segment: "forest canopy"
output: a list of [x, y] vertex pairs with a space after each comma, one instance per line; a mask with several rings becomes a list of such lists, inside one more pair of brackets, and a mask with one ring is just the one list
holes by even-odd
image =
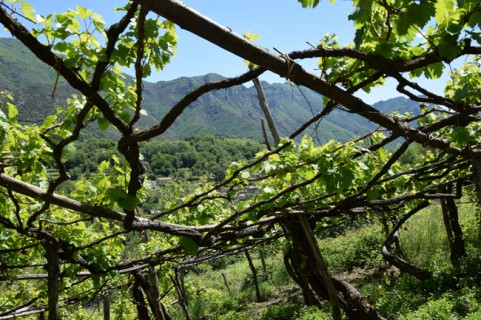
[[[99, 14], [80, 5], [65, 12], [37, 15], [28, 1], [0, 0], [0, 23], [76, 91], [55, 114], [45, 118], [42, 124], [21, 125], [16, 119], [15, 96], [1, 91], [0, 134], [0, 259], [4, 296], [0, 298], [0, 319], [40, 314], [54, 320], [83, 309], [89, 302], [110, 296], [124, 315], [140, 319], [170, 319], [173, 308], [181, 308], [188, 315], [179, 274], [182, 269], [243, 251], [250, 262], [249, 251], [274, 243], [283, 247], [283, 262], [287, 272], [300, 288], [305, 305], [321, 308], [328, 301], [333, 319], [382, 319], [390, 315], [381, 313], [379, 306], [346, 280], [332, 274], [316, 239], [329, 227], [375, 220], [384, 224], [384, 240], [380, 249], [385, 263], [421, 282], [434, 278], [432, 272], [404, 258], [397, 242], [399, 232], [408, 220], [434, 202], [441, 205], [453, 267], [461, 265], [468, 255], [458, 218], [457, 201], [468, 193], [479, 202], [481, 198], [480, 100], [481, 2], [472, 0], [412, 1], [352, 1], [353, 11], [349, 16], [356, 34], [351, 44], [341, 46], [333, 35], [319, 35], [319, 44], [310, 49], [284, 53], [265, 49], [175, 0], [124, 0], [119, 21], [108, 26]], [[220, 164], [228, 157], [211, 149], [199, 160], [192, 151], [195, 145], [206, 142], [199, 138], [177, 143], [173, 155], [168, 142], [156, 146], [152, 139], [160, 137], [179, 119], [190, 104], [209, 92], [254, 81], [265, 120], [265, 149], [259, 152], [251, 145], [246, 147], [247, 158], [234, 150], [230, 155], [238, 157], [223, 174], [216, 169], [216, 180], [163, 189], [155, 213], [147, 215], [143, 208], [152, 196], [146, 157], [154, 174], [167, 175], [176, 160], [188, 165], [203, 161]], [[178, 26], [249, 62], [245, 74], [200, 85], [174, 104], [158, 123], [146, 129], [137, 126], [142, 115], [143, 79], [164, 68], [176, 51]], [[268, 108], [258, 77], [265, 72], [275, 73], [296, 85], [303, 86], [325, 96], [321, 111], [287, 137], [278, 136], [274, 112]], [[322, 119], [334, 109], [343, 110], [346, 118], [356, 113], [379, 127], [344, 143], [333, 141], [316, 146], [311, 136], [298, 137], [311, 124], [322, 126]], [[109, 149], [108, 158], [96, 163], [96, 174], [82, 175], [75, 171], [76, 144], [90, 122], [117, 131], [118, 140], [91, 148]], [[396, 91], [419, 104], [420, 114], [382, 113], [355, 94], [383, 85], [388, 78], [397, 84]], [[429, 91], [424, 84], [443, 75], [448, 74], [443, 95]], [[178, 295], [179, 305], [166, 305], [166, 293], [173, 285]], [[319, 70], [305, 70], [298, 62], [304, 59], [318, 59]], [[121, 70], [134, 69], [133, 81], [125, 81]], [[315, 7], [320, 1], [301, 0], [302, 7]], [[476, 226], [481, 237], [481, 223], [478, 209]], [[413, 147], [421, 150], [412, 157]]]

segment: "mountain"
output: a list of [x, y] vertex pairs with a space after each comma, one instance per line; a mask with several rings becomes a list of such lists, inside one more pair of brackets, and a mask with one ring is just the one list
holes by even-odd
[[[184, 138], [197, 135], [209, 134], [227, 137], [240, 137], [258, 139], [262, 138], [260, 119], [263, 118], [258, 102], [255, 88], [242, 85], [207, 93], [190, 105], [167, 132], [165, 136], [172, 139]], [[16, 39], [0, 38], [0, 90], [9, 90], [14, 94], [15, 102], [19, 110], [19, 122], [40, 122], [47, 114], [51, 114], [74, 92], [64, 80], [59, 80], [53, 99], [52, 93], [56, 80], [56, 73], [49, 67], [37, 60], [35, 56]], [[288, 84], [271, 84], [263, 82], [266, 97], [282, 136], [287, 136], [318, 112], [323, 107], [322, 96], [308, 89]], [[161, 81], [156, 83], [144, 82], [144, 92], [143, 107], [147, 112], [147, 116], [143, 116], [139, 122], [139, 128], [147, 128], [159, 122], [168, 111], [174, 105], [187, 93], [205, 83], [225, 79], [217, 74], [208, 74], [203, 76], [191, 77], [183, 77], [170, 81]], [[318, 135], [322, 143], [331, 139], [344, 141], [354, 136], [362, 134], [374, 127], [370, 122], [356, 115], [339, 110], [335, 110], [321, 122], [317, 129], [309, 128], [306, 132]], [[385, 112], [418, 110], [417, 105], [405, 98], [395, 98], [373, 105]]]

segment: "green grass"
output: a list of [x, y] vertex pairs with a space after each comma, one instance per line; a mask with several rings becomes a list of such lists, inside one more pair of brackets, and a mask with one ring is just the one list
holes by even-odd
[[[433, 276], [426, 281], [422, 282], [409, 275], [401, 275], [393, 269], [387, 269], [380, 253], [380, 248], [384, 240], [385, 234], [380, 224], [371, 221], [363, 226], [350, 229], [335, 237], [327, 237], [317, 241], [332, 273], [345, 275], [354, 272], [365, 275], [356, 281], [356, 286], [381, 313], [390, 319], [481, 319], [481, 270], [481, 245], [477, 235], [477, 228], [476, 208], [470, 203], [459, 203], [459, 218], [464, 234], [469, 257], [462, 260], [457, 268], [452, 267], [449, 257], [449, 249], [439, 205], [434, 204], [409, 219], [400, 231], [400, 239], [403, 251], [407, 258], [418, 267], [429, 270]], [[322, 309], [303, 306], [301, 293], [288, 275], [283, 264], [281, 244], [265, 249], [268, 278], [264, 277], [258, 252], [250, 252], [258, 272], [263, 299], [269, 300], [261, 304], [255, 303], [255, 294], [251, 272], [244, 255], [222, 259], [196, 267], [186, 277], [190, 301], [189, 310], [193, 319], [222, 319], [227, 320], [260, 319], [297, 319], [304, 320], [331, 319], [329, 306]], [[227, 291], [221, 272], [226, 274], [231, 292]], [[184, 319], [184, 315], [175, 310], [174, 319]], [[368, 270], [375, 270], [375, 276], [371, 276]]]
[[[405, 223], [400, 232], [400, 241], [404, 252], [409, 260], [416, 265], [443, 264], [449, 263], [449, 246], [443, 221], [440, 205], [432, 205], [421, 212], [412, 217]], [[464, 214], [461, 216], [464, 218]]]
[[380, 248], [384, 240], [383, 232], [379, 224], [372, 224], [363, 227], [346, 231], [343, 235], [335, 237], [331, 237], [323, 239], [318, 242], [321, 252], [324, 256], [329, 267], [334, 272], [347, 272], [356, 267], [369, 268], [380, 266], [382, 259]]
[[401, 276], [395, 284], [388, 285], [382, 279], [365, 285], [361, 288], [364, 294], [368, 294], [382, 314], [390, 316], [395, 319], [481, 319], [479, 308], [481, 275], [479, 268], [481, 264], [481, 250], [480, 241], [477, 236], [476, 208], [464, 199], [458, 206], [460, 223], [462, 227], [468, 253], [468, 257], [463, 259], [456, 268], [451, 265], [449, 247], [440, 207], [439, 205], [432, 205], [416, 215], [407, 221], [400, 232], [400, 238], [403, 251], [409, 261], [417, 266], [428, 270], [433, 275], [427, 280], [422, 282], [408, 275]]
[[[252, 274], [244, 254], [233, 257], [222, 258], [210, 264], [201, 265], [190, 271], [185, 278], [189, 302], [189, 311], [192, 319], [229, 319], [235, 315], [237, 320], [258, 318], [259, 308], [255, 303], [256, 297]], [[273, 252], [266, 257], [267, 279], [263, 272], [258, 252], [252, 251], [251, 255], [257, 271], [261, 296], [264, 301], [273, 297], [281, 286], [292, 282], [282, 263], [282, 257], [280, 252]], [[184, 315], [176, 311], [173, 319], [183, 319]], [[226, 287], [222, 273], [226, 275], [230, 291]]]

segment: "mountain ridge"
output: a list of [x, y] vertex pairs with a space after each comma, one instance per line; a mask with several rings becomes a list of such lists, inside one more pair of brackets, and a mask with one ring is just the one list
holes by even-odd
[[[257, 93], [253, 86], [241, 85], [204, 94], [190, 105], [167, 131], [164, 136], [171, 139], [180, 139], [198, 135], [210, 134], [225, 137], [239, 137], [261, 140], [262, 136], [260, 119], [264, 117], [258, 104]], [[0, 38], [0, 90], [8, 90], [13, 93], [19, 112], [19, 122], [41, 122], [46, 115], [55, 113], [56, 109], [74, 92], [65, 81], [59, 81], [53, 98], [51, 97], [56, 77], [55, 72], [48, 66], [41, 62], [16, 39]], [[323, 107], [322, 96], [308, 89], [288, 84], [262, 82], [269, 106], [282, 136], [287, 136], [307, 121]], [[180, 77], [171, 81], [144, 82], [144, 96], [142, 104], [147, 113], [139, 122], [139, 128], [143, 129], [156, 125], [177, 102], [194, 89], [208, 82], [226, 79], [222, 76], [214, 73], [191, 77]], [[309, 133], [318, 133], [321, 143], [333, 139], [344, 141], [373, 129], [374, 125], [357, 115], [336, 109], [321, 122], [316, 131], [313, 125], [305, 132]], [[391, 112], [400, 109], [407, 111], [419, 110], [416, 104], [406, 98], [399, 97], [373, 104], [384, 112]]]

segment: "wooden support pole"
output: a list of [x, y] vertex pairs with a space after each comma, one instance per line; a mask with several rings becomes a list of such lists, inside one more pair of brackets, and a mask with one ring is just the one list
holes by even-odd
[[262, 300], [262, 299], [259, 287], [257, 275], [257, 271], [252, 261], [252, 259], [247, 249], [244, 252], [249, 264], [253, 277], [254, 284], [255, 286], [256, 296], [257, 302], [261, 302]]

